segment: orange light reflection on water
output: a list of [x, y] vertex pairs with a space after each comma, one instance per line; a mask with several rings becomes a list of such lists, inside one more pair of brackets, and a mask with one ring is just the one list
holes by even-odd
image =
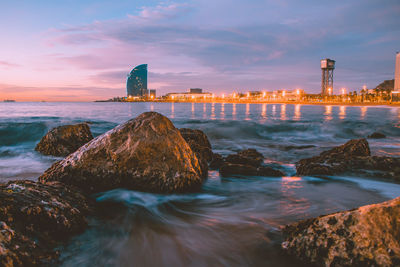
[[339, 118], [343, 120], [344, 119], [346, 118], [346, 106], [340, 106]]
[[300, 104], [296, 104], [295, 107], [294, 116], [294, 120], [300, 120], [301, 118], [301, 106]]
[[324, 116], [325, 114], [325, 120], [328, 121], [332, 120], [332, 106], [325, 106], [325, 111]]

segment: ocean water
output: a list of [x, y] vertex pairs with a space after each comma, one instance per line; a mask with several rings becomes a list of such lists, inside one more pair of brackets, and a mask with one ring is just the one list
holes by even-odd
[[225, 155], [245, 148], [254, 148], [264, 154], [268, 163], [274, 163], [287, 173], [287, 177], [238, 177], [220, 178], [218, 171], [211, 171], [201, 191], [195, 194], [161, 195], [118, 189], [95, 195], [98, 210], [95, 215], [89, 218], [89, 228], [82, 234], [73, 238], [64, 246], [60, 247], [61, 255], [59, 265], [64, 266], [301, 266], [296, 260], [282, 254], [279, 248], [282, 237], [280, 229], [286, 224], [303, 219], [391, 199], [400, 195], [400, 185], [375, 178], [341, 176], [319, 177], [296, 177], [294, 163], [300, 159], [316, 155], [327, 149], [344, 143], [350, 139], [365, 137], [376, 130], [387, 135], [385, 139], [368, 139], [373, 154], [400, 157], [400, 108], [394, 107], [323, 106], [276, 104], [165, 103], [0, 103], [0, 182], [18, 179], [35, 179], [53, 163], [61, 158], [41, 155], [34, 151], [34, 147], [49, 129], [61, 125], [82, 122], [88, 122], [94, 135], [99, 135], [121, 123], [146, 111], [157, 111], [169, 117], [178, 128], [185, 127], [203, 130], [208, 135], [214, 151]]

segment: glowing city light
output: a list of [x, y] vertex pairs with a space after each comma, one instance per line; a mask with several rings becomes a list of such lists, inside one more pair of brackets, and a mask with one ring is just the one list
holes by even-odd
[[222, 94], [222, 98], [225, 98], [225, 94]]
[[250, 93], [248, 91], [247, 96], [248, 97], [250, 97]]
[[342, 94], [345, 95], [346, 93], [346, 89], [344, 88], [342, 88]]
[[190, 97], [193, 99], [196, 97], [192, 96]]
[[300, 95], [300, 90], [298, 88], [296, 91], [297, 96], [298, 95]]
[[172, 99], [174, 99], [174, 96], [171, 96]]
[[282, 97], [286, 97], [285, 96], [286, 93], [284, 89], [282, 92]]
[[233, 98], [236, 98], [236, 93], [233, 93]]
[[154, 99], [154, 95], [151, 95], [150, 98], [153, 99]]
[[328, 94], [331, 95], [332, 93], [332, 88], [328, 88]]
[[262, 96], [265, 98], [266, 96], [266, 92], [263, 92]]

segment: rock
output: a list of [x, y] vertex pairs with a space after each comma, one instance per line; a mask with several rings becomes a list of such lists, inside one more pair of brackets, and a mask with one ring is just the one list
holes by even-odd
[[212, 159], [210, 163], [209, 164], [209, 168], [214, 170], [218, 169], [222, 166], [224, 162], [224, 158], [222, 157], [223, 156], [217, 153], [213, 153]]
[[206, 175], [208, 171], [208, 162], [212, 161], [213, 154], [211, 145], [205, 133], [200, 130], [196, 130], [187, 128], [181, 128], [179, 130], [182, 136], [188, 144], [197, 157], [200, 162], [202, 170], [202, 173]]
[[264, 158], [263, 155], [254, 149], [248, 149], [238, 152], [237, 154], [233, 154], [229, 155], [225, 158], [225, 162], [227, 162], [233, 164], [237, 164], [248, 165], [252, 166], [257, 167], [261, 166], [262, 163]]
[[372, 134], [368, 136], [368, 138], [375, 139], [379, 139], [386, 138], [386, 135], [382, 133], [378, 132], [376, 132], [372, 133]]
[[221, 176], [224, 177], [232, 176], [236, 175], [253, 176], [262, 176], [279, 177], [284, 176], [284, 173], [280, 171], [267, 166], [253, 167], [255, 166], [249, 165], [225, 163], [220, 167], [219, 171]]
[[306, 220], [286, 226], [283, 231], [286, 240], [282, 243], [283, 249], [288, 253], [295, 256], [304, 261], [319, 266], [400, 266], [400, 198], [395, 199], [378, 204], [364, 206], [354, 210], [340, 212], [311, 219]]
[[368, 176], [388, 178], [392, 180], [400, 181], [400, 158], [381, 156], [371, 156], [368, 142], [364, 139], [359, 139], [357, 140], [352, 140], [343, 145], [324, 152], [318, 156], [306, 159], [303, 159], [296, 163], [297, 175], [332, 175], [349, 172], [360, 173]]
[[52, 182], [47, 185], [31, 181], [25, 181], [19, 180], [0, 185], [0, 266], [27, 266], [38, 265], [45, 261], [49, 261], [59, 256], [53, 249], [61, 242], [66, 240], [73, 235], [81, 232], [86, 228], [87, 224], [85, 217], [89, 211], [89, 202], [77, 189], [70, 187], [58, 182]]
[[36, 146], [35, 150], [45, 155], [62, 156], [66, 156], [75, 151], [80, 147], [88, 142], [93, 139], [93, 137], [89, 127], [86, 123], [81, 123], [74, 125], [67, 125], [61, 126], [54, 128], [47, 133]]
[[247, 149], [234, 154], [228, 155], [221, 163], [219, 157], [216, 157], [215, 167], [219, 165], [219, 171], [221, 176], [225, 177], [234, 175], [257, 176], [284, 176], [284, 173], [278, 170], [276, 170], [268, 166], [263, 166], [263, 160], [264, 158], [262, 154], [254, 149]]
[[229, 163], [225, 163], [220, 167], [219, 172], [222, 177], [226, 177], [234, 175], [257, 176], [257, 167], [251, 166], [253, 165], [235, 164]]
[[257, 169], [257, 175], [260, 176], [277, 177], [281, 177], [286, 175], [281, 171], [273, 168], [268, 166], [262, 166]]
[[352, 166], [349, 166], [349, 160], [358, 157], [366, 157], [370, 156], [370, 151], [368, 143], [365, 139], [355, 139], [349, 141], [343, 145], [334, 148], [328, 151], [323, 152], [319, 155], [311, 158], [303, 159], [296, 163], [297, 175], [313, 175], [318, 174], [331, 175], [347, 171]]
[[54, 164], [38, 179], [43, 182], [60, 181], [69, 185], [74, 185], [88, 193], [99, 192], [117, 188], [125, 188], [149, 192], [166, 193], [184, 192], [196, 190], [201, 187], [204, 177], [198, 160], [195, 154], [169, 119], [157, 112], [146, 112], [133, 119], [128, 121], [97, 137], [62, 160]]

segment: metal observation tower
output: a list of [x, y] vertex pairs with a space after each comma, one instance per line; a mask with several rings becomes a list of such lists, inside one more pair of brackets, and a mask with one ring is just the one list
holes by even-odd
[[330, 95], [333, 93], [333, 72], [335, 68], [335, 60], [332, 60], [327, 58], [321, 60], [322, 79], [321, 88], [321, 95], [325, 96]]

